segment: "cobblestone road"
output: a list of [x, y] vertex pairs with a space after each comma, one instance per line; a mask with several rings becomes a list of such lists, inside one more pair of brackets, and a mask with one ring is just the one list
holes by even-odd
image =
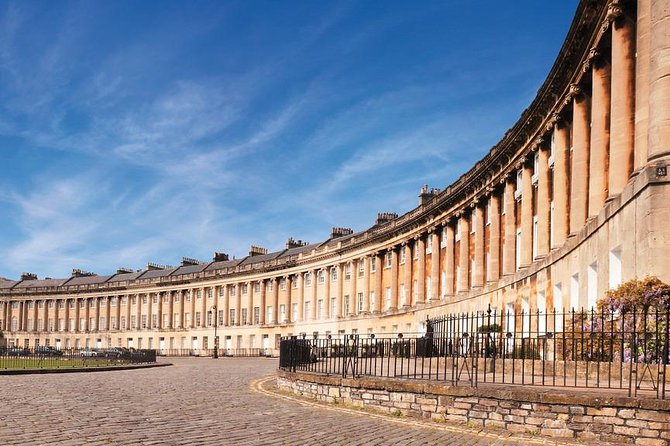
[[[171, 360], [173, 367], [108, 372], [41, 375], [0, 376], [0, 445], [127, 445], [132, 444], [155, 445], [446, 445], [483, 445], [542, 444], [544, 440], [519, 438], [473, 432], [465, 427], [456, 427], [343, 410], [252, 390], [251, 383], [275, 371], [277, 361], [268, 359], [229, 359], [188, 358]], [[547, 439], [546, 444], [555, 444]]]

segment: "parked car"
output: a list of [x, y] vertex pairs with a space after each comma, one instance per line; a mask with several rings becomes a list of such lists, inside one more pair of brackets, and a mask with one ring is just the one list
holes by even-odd
[[53, 347], [49, 346], [37, 346], [34, 351], [35, 356], [52, 356], [50, 357], [58, 356], [62, 356], [63, 352]]
[[9, 347], [5, 353], [9, 356], [29, 356], [31, 352], [27, 349], [19, 347]]
[[94, 349], [87, 348], [80, 351], [80, 356], [85, 357], [94, 357], [103, 356], [102, 352], [99, 351]]
[[128, 352], [127, 350], [122, 348], [116, 347], [112, 347], [106, 349], [102, 351], [103, 355], [108, 358], [115, 358], [117, 359], [122, 357], [127, 356]]

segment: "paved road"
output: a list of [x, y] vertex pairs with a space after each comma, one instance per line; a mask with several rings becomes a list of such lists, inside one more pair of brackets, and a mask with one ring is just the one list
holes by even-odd
[[249, 384], [254, 380], [271, 374], [276, 368], [276, 359], [229, 359], [188, 358], [171, 360], [175, 366], [140, 370], [44, 375], [0, 376], [0, 445], [127, 445], [132, 444], [153, 445], [473, 445], [539, 444], [537, 439], [525, 439], [476, 433], [465, 428], [420, 423], [407, 419], [396, 419], [323, 407], [254, 391]]

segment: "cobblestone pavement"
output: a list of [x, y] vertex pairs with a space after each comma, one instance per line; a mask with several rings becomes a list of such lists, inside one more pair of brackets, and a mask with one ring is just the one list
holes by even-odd
[[156, 445], [459, 445], [557, 444], [550, 440], [518, 437], [501, 434], [477, 432], [464, 427], [368, 414], [288, 397], [265, 389], [272, 385], [262, 378], [272, 374], [278, 364], [276, 360], [257, 358], [223, 358], [216, 361], [208, 358], [171, 359], [172, 367], [109, 372], [8, 376], [0, 377], [0, 445], [127, 445], [131, 444]]

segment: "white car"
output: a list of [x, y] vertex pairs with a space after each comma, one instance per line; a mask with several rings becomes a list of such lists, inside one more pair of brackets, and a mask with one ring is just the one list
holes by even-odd
[[96, 350], [91, 349], [87, 348], [80, 351], [80, 356], [85, 357], [96, 357], [100, 355], [100, 353]]

